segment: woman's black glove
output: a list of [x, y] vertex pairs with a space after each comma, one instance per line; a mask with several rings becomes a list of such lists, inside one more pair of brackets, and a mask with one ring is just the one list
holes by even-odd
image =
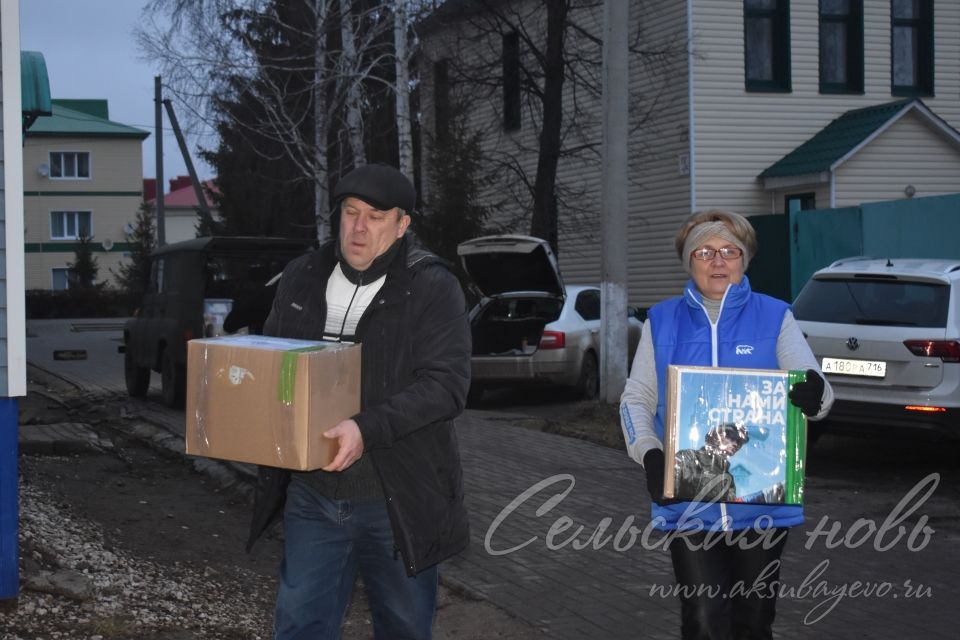
[[659, 503], [663, 500], [664, 471], [665, 461], [663, 451], [655, 448], [650, 450], [644, 455], [643, 462], [644, 469], [646, 473], [647, 487], [653, 501]]
[[816, 416], [820, 411], [822, 404], [822, 398], [824, 390], [824, 379], [818, 372], [810, 368], [806, 372], [806, 381], [795, 383], [789, 393], [790, 400], [795, 406], [799, 407], [804, 414], [808, 416]]

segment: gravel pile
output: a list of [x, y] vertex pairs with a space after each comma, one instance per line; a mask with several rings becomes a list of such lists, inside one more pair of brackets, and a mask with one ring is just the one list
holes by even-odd
[[274, 596], [269, 589], [257, 590], [263, 580], [239, 567], [231, 576], [221, 574], [209, 567], [163, 566], [104, 547], [104, 532], [99, 525], [72, 514], [69, 508], [39, 486], [20, 482], [20, 528], [21, 588], [17, 608], [0, 613], [0, 638], [7, 640], [118, 640], [178, 640], [207, 639], [252, 640], [271, 637], [269, 604]]

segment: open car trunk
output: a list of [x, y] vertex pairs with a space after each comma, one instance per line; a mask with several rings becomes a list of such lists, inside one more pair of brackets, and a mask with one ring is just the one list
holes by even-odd
[[519, 235], [485, 236], [466, 241], [458, 245], [458, 252], [465, 270], [484, 299], [471, 317], [474, 355], [516, 355], [531, 354], [536, 351], [546, 324], [559, 318], [564, 300], [564, 288], [556, 260], [548, 243], [543, 239]]
[[546, 324], [558, 318], [563, 301], [552, 298], [532, 299], [528, 298], [514, 299], [497, 298], [490, 300], [472, 320], [473, 355], [529, 355], [536, 351]]

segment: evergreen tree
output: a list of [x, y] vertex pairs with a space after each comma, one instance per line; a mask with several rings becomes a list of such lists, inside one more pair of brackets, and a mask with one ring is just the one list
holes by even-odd
[[[227, 234], [302, 236], [309, 233], [325, 239], [331, 222], [330, 189], [342, 175], [363, 162], [399, 163], [397, 114], [409, 113], [409, 80], [400, 89], [396, 85], [411, 57], [411, 25], [423, 10], [422, 3], [405, 4], [398, 14], [395, 0], [215, 0], [211, 1], [153, 0], [147, 12], [165, 16], [169, 28], [158, 36], [152, 28], [137, 31], [143, 50], [162, 67], [165, 87], [188, 106], [184, 111], [204, 120], [217, 131], [218, 146], [201, 151], [201, 156], [216, 169], [220, 191], [218, 206]], [[404, 159], [412, 155], [409, 127], [404, 128]]]
[[478, 203], [480, 191], [491, 184], [492, 177], [486, 169], [481, 146], [481, 133], [468, 131], [463, 117], [453, 117], [441, 135], [426, 139], [431, 149], [428, 163], [429, 189], [422, 213], [414, 214], [414, 228], [417, 235], [432, 251], [449, 262], [463, 279], [457, 251], [457, 245], [467, 239], [498, 232], [487, 225], [491, 208]]
[[126, 292], [131, 306], [138, 305], [149, 283], [149, 256], [156, 246], [155, 213], [152, 206], [146, 203], [142, 203], [136, 214], [135, 223], [131, 233], [124, 233], [130, 257], [129, 262], [122, 262], [118, 267], [118, 271], [113, 273], [122, 290]]
[[[216, 169], [219, 193], [215, 195], [225, 235], [284, 236], [301, 236], [314, 233], [313, 183], [287, 151], [285, 140], [312, 139], [313, 15], [306, 3], [275, 1], [269, 9], [259, 13], [237, 9], [224, 16], [222, 21], [226, 30], [236, 42], [242, 42], [260, 62], [258, 76], [251, 78], [242, 74], [231, 77], [228, 82], [229, 90], [212, 100], [219, 115], [216, 125], [219, 141], [217, 148], [202, 151], [201, 156]], [[292, 114], [285, 123], [298, 131], [284, 133], [271, 123], [277, 112]], [[274, 89], [279, 86], [285, 87], [281, 96]]]
[[69, 269], [69, 283], [71, 287], [83, 291], [98, 289], [103, 287], [103, 283], [97, 284], [96, 280], [99, 269], [97, 258], [93, 255], [92, 246], [93, 237], [81, 232], [75, 251], [75, 260], [67, 265]]

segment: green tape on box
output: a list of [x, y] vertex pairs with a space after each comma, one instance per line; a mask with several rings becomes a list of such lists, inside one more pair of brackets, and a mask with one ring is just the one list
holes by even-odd
[[[787, 405], [786, 456], [785, 495], [785, 502], [789, 504], [803, 504], [805, 477], [806, 425], [806, 419], [801, 410], [788, 400]], [[806, 371], [792, 370], [788, 374], [789, 390], [795, 384], [806, 380]]]
[[282, 357], [278, 389], [278, 398], [281, 403], [288, 405], [293, 404], [297, 365], [299, 354], [303, 353], [323, 350], [325, 345], [315, 345], [291, 350], [283, 352]]

